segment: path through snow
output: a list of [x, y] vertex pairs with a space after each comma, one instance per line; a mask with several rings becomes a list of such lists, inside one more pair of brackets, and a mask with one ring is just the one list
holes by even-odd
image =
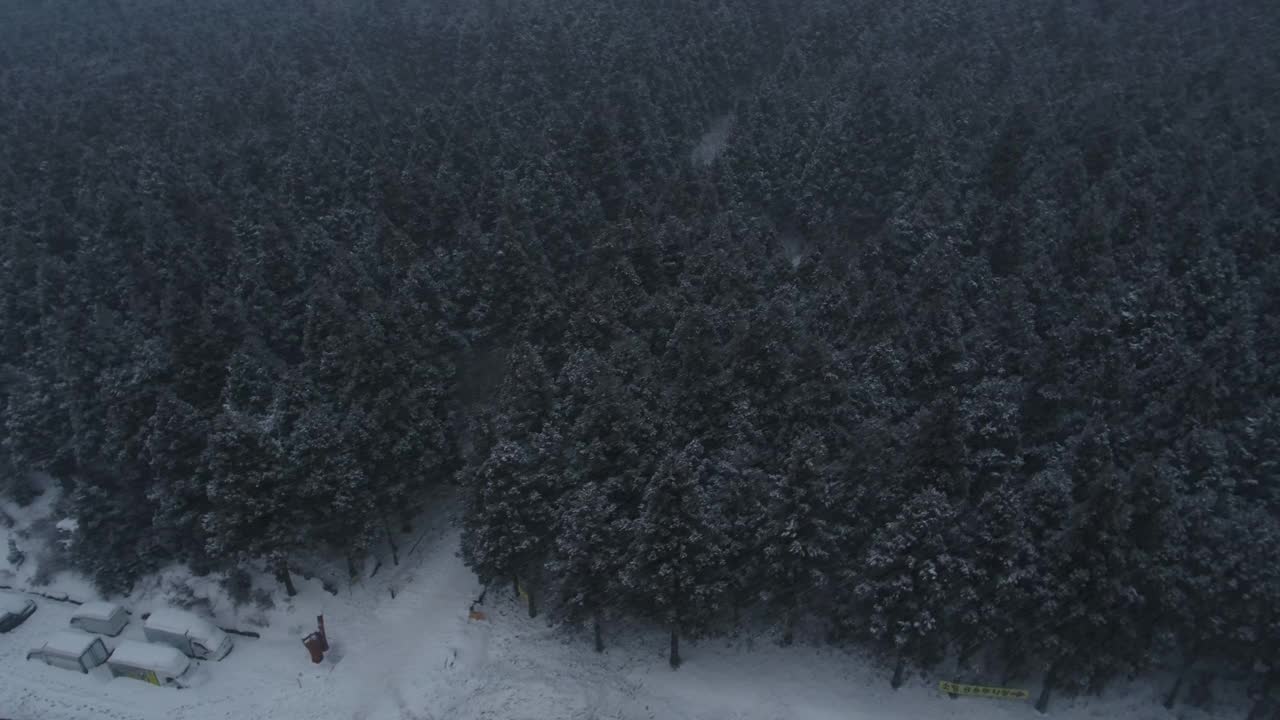
[[[330, 596], [317, 580], [299, 581], [300, 596], [270, 612], [261, 639], [236, 638], [237, 647], [223, 662], [203, 663], [203, 685], [180, 691], [109, 677], [101, 667], [88, 677], [23, 660], [27, 648], [67, 623], [73, 606], [45, 601], [29, 622], [0, 638], [0, 718], [16, 720], [242, 720], [254, 718], [360, 720], [996, 720], [1037, 717], [1028, 703], [948, 698], [936, 689], [937, 678], [916, 680], [894, 693], [882, 668], [855, 655], [823, 647], [780, 648], [764, 634], [684, 644], [685, 666], [673, 672], [666, 666], [664, 634], [657, 628], [608, 628], [608, 652], [597, 656], [586, 633], [549, 627], [542, 618], [529, 620], [505, 586], [489, 592], [486, 621], [469, 621], [467, 610], [482, 588], [457, 555], [458, 532], [447, 519], [449, 504], [443, 503], [418, 550], [368, 580]], [[1120, 718], [1135, 720], [1199, 720], [1208, 714], [1186, 708], [1167, 714], [1149, 684], [1117, 686], [1101, 699], [1056, 698], [1050, 715], [1069, 720]], [[334, 648], [324, 663], [311, 665], [300, 640], [324, 612]], [[135, 621], [119, 639], [139, 638], [140, 629]]]

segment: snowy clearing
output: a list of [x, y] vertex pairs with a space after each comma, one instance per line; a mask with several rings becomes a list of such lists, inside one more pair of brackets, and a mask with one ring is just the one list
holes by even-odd
[[[458, 531], [442, 510], [417, 549], [395, 566], [385, 566], [374, 578], [330, 595], [317, 578], [299, 581], [299, 596], [268, 611], [214, 606], [219, 622], [257, 630], [245, 619], [268, 620], [259, 639], [235, 636], [235, 649], [221, 662], [200, 661], [192, 689], [157, 688], [129, 678], [112, 679], [104, 666], [85, 676], [23, 659], [27, 651], [66, 626], [77, 606], [38, 598], [39, 610], [25, 624], [0, 638], [0, 717], [15, 720], [204, 720], [256, 718], [330, 718], [345, 720], [561, 720], [706, 720], [879, 719], [946, 718], [982, 720], [1037, 717], [1030, 703], [947, 697], [936, 689], [938, 678], [916, 678], [894, 693], [884, 670], [862, 657], [823, 647], [780, 648], [766, 632], [685, 644], [685, 666], [674, 672], [666, 665], [665, 636], [658, 628], [607, 627], [607, 652], [596, 655], [586, 634], [549, 626], [543, 618], [529, 619], [506, 587], [492, 589], [483, 608], [487, 620], [468, 620], [468, 610], [482, 587], [457, 555]], [[1165, 713], [1153, 685], [1116, 686], [1104, 698], [1055, 698], [1050, 717], [1069, 718], [1200, 719], [1211, 714], [1185, 707]], [[312, 665], [300, 641], [323, 612], [332, 647], [324, 662]], [[110, 648], [125, 640], [143, 640], [140, 614], [148, 609], [146, 597], [160, 595], [158, 581], [133, 599], [134, 619], [118, 638], [102, 638]], [[81, 583], [63, 577], [73, 590], [83, 590]]]

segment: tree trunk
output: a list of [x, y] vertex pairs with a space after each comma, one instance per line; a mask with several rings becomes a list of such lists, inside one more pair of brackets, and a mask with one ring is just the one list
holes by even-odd
[[347, 554], [347, 559], [349, 578], [353, 580], [358, 576], [358, 569], [353, 556]]
[[1001, 686], [1006, 686], [1017, 677], [1021, 677], [1024, 669], [1024, 659], [1020, 650], [1009, 638], [1001, 643], [1002, 649], [1000, 654], [1005, 660], [1002, 664]]
[[682, 662], [679, 653], [679, 636], [677, 626], [674, 622], [670, 630], [670, 649], [669, 662], [672, 669], [678, 669]]
[[288, 597], [296, 596], [297, 592], [293, 582], [288, 564], [287, 558], [282, 558], [279, 562], [277, 569], [277, 574], [280, 580], [284, 584]]
[[512, 578], [513, 593], [516, 598], [519, 599], [520, 590], [519, 581], [517, 576], [513, 575]]
[[784, 631], [782, 641], [782, 646], [789, 646], [793, 644], [794, 640], [794, 630], [796, 622], [796, 616], [797, 612], [794, 608], [789, 610], [785, 619]]
[[528, 613], [530, 618], [535, 618], [537, 614], [536, 595], [535, 590], [531, 585], [527, 588], [526, 592], [528, 600]]
[[1167, 709], [1172, 709], [1175, 705], [1177, 696], [1184, 682], [1186, 671], [1185, 666], [1179, 673], [1176, 678], [1173, 686], [1163, 702], [1163, 706]]
[[593, 611], [593, 625], [595, 644], [595, 651], [601, 654], [604, 650], [604, 646], [602, 634], [602, 629], [601, 614], [599, 610]]
[[1270, 693], [1277, 676], [1276, 671], [1271, 671], [1267, 675], [1260, 693], [1259, 697], [1253, 705], [1247, 717], [1247, 720], [1263, 720], [1270, 704]]
[[1172, 688], [1164, 700], [1163, 705], [1166, 709], [1172, 709], [1176, 702], [1178, 694], [1182, 687], [1187, 675], [1198, 658], [1198, 652], [1196, 648], [1193, 648], [1188, 655], [1179, 672]]
[[[981, 646], [981, 642], [975, 642], [966, 646], [962, 646], [957, 662], [956, 680], [960, 682], [965, 682], [970, 674], [968, 665], [972, 657]], [[960, 697], [957, 693], [948, 693], [949, 698], [954, 700]], [[1008, 681], [1002, 681], [1002, 686]]]
[[678, 574], [672, 574], [672, 600], [674, 608], [671, 627], [670, 650], [669, 662], [672, 669], [677, 669], [680, 665], [678, 630], [680, 623], [682, 600], [679, 578]]
[[905, 680], [906, 660], [901, 654], [896, 663], [894, 673], [891, 682], [891, 687], [895, 690], [901, 687]]
[[383, 522], [387, 540], [392, 552], [393, 561], [393, 565], [398, 566], [398, 547], [394, 539], [394, 536], [391, 529], [384, 515]]
[[1042, 714], [1046, 712], [1050, 700], [1051, 692], [1055, 683], [1058, 670], [1058, 663], [1054, 663], [1049, 670], [1045, 678], [1040, 696], [1035, 705], [1036, 710]]

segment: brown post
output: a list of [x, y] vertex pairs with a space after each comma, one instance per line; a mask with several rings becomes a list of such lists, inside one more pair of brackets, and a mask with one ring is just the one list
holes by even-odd
[[288, 563], [287, 556], [281, 554], [276, 569], [277, 578], [284, 584], [288, 596], [293, 597], [297, 595], [297, 591], [292, 579]]
[[670, 627], [670, 647], [669, 664], [672, 669], [678, 669], [682, 662], [679, 652], [679, 642], [678, 625], [674, 623]]
[[318, 633], [313, 632], [304, 638], [302, 642], [308, 651], [312, 662], [316, 664], [321, 663], [324, 657], [324, 652], [321, 647], [321, 639]]
[[323, 615], [318, 615], [317, 618], [320, 644], [323, 651], [327, 651], [330, 649], [325, 628]]

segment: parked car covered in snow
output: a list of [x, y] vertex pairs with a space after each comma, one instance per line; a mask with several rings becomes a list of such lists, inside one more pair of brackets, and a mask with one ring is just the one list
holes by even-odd
[[144, 620], [144, 634], [149, 642], [167, 644], [192, 658], [220, 660], [231, 651], [233, 644], [228, 634], [208, 621], [192, 613], [180, 610], [166, 608], [154, 612]]
[[40, 660], [51, 666], [86, 673], [106, 661], [110, 653], [100, 638], [79, 631], [61, 631], [54, 634], [39, 647], [31, 650], [26, 656], [27, 660]]
[[129, 622], [129, 613], [121, 606], [114, 603], [99, 601], [83, 603], [75, 612], [69, 622], [72, 627], [89, 632], [113, 637], [119, 634]]
[[34, 613], [37, 607], [35, 602], [27, 598], [11, 593], [0, 592], [0, 632], [7, 632], [18, 626]]
[[114, 677], [129, 677], [160, 686], [186, 687], [194, 666], [189, 658], [171, 646], [126, 640], [121, 642], [111, 654], [107, 661], [107, 665]]

